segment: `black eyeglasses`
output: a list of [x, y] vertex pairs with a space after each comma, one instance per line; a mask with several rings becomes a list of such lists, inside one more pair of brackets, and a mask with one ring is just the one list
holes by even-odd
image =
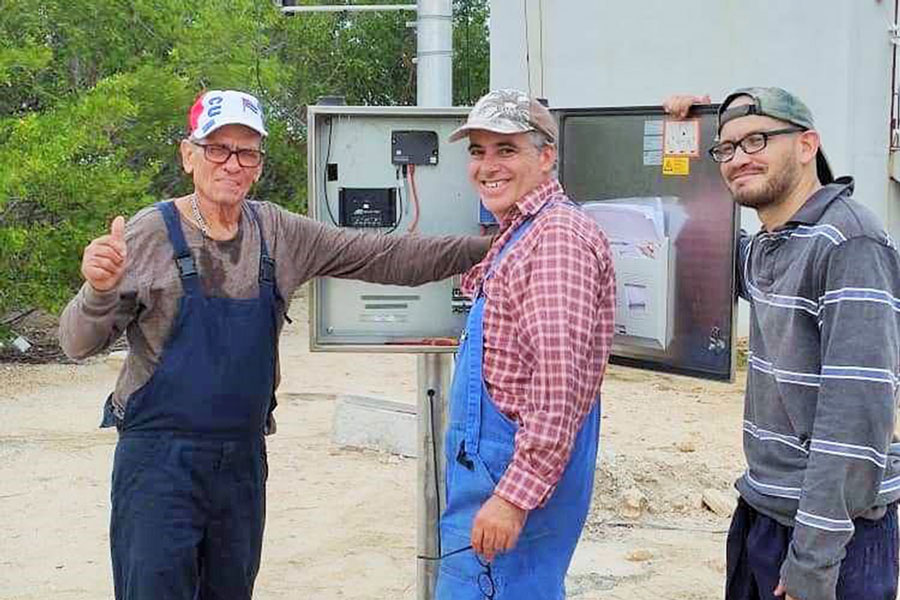
[[486, 600], [494, 600], [496, 589], [492, 574], [492, 568], [490, 562], [484, 562], [480, 556], [476, 552], [475, 558], [483, 570], [479, 575], [477, 579], [478, 586], [480, 591]]
[[[484, 562], [478, 553], [474, 553], [475, 558], [482, 569], [477, 578], [477, 582], [479, 589], [485, 600], [494, 600], [496, 592], [496, 588], [492, 573], [492, 568], [490, 562]], [[436, 561], [473, 549], [471, 545], [445, 553], [438, 557], [430, 557], [420, 555], [416, 557], [423, 560]]]
[[241, 167], [250, 168], [260, 166], [265, 152], [258, 150], [245, 148], [241, 149], [233, 150], [224, 145], [214, 144], [202, 144], [192, 141], [191, 143], [198, 147], [203, 148], [204, 156], [208, 161], [218, 164], [223, 164], [227, 162], [232, 155], [236, 155], [238, 163]]
[[738, 146], [747, 154], [752, 154], [760, 152], [767, 146], [768, 138], [779, 135], [802, 132], [807, 130], [801, 127], [791, 127], [776, 130], [751, 133], [736, 141], [727, 141], [721, 142], [711, 147], [708, 152], [713, 161], [720, 163], [728, 162], [733, 159]]

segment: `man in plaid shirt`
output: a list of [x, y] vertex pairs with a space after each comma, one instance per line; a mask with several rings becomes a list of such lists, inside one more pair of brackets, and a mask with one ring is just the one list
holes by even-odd
[[469, 139], [469, 177], [487, 207], [499, 221], [500, 231], [486, 257], [466, 274], [462, 288], [474, 301], [461, 343], [452, 387], [446, 447], [447, 506], [441, 518], [442, 561], [437, 590], [438, 599], [515, 598], [562, 599], [565, 575], [589, 509], [599, 437], [600, 409], [599, 394], [612, 340], [614, 309], [614, 274], [608, 243], [600, 228], [567, 198], [555, 175], [558, 128], [547, 108], [517, 90], [498, 90], [479, 99], [464, 125], [452, 134], [450, 140]]

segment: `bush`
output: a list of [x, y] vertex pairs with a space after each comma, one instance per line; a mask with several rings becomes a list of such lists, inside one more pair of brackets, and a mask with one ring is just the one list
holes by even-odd
[[[113, 216], [131, 215], [147, 204], [191, 191], [177, 158], [178, 144], [185, 131], [187, 109], [201, 89], [242, 89], [259, 96], [266, 108], [269, 135], [264, 173], [252, 194], [299, 212], [306, 212], [306, 135], [304, 107], [323, 94], [343, 94], [351, 104], [415, 104], [414, 31], [404, 26], [411, 13], [331, 13], [286, 17], [270, 2], [255, 0], [211, 0], [201, 3], [175, 0], [4, 0], [0, 9], [0, 317], [17, 308], [36, 306], [57, 312], [80, 285], [80, 254], [88, 241], [107, 231]], [[456, 45], [466, 44], [456, 63], [457, 102], [466, 104], [484, 92], [487, 85], [487, 0], [467, 0], [456, 3]]]

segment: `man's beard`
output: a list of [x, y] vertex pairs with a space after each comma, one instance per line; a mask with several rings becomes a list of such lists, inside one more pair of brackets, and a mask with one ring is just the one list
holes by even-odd
[[743, 189], [732, 193], [734, 200], [742, 206], [758, 209], [777, 203], [786, 197], [799, 176], [799, 165], [793, 161], [786, 161], [780, 171], [774, 173], [770, 172], [769, 178], [759, 187], [752, 189]]

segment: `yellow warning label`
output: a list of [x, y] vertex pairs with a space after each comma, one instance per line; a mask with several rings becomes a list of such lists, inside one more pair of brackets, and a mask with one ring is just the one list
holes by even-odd
[[690, 165], [689, 158], [680, 156], [665, 156], [663, 160], [663, 175], [680, 175], [684, 176], [689, 175]]

